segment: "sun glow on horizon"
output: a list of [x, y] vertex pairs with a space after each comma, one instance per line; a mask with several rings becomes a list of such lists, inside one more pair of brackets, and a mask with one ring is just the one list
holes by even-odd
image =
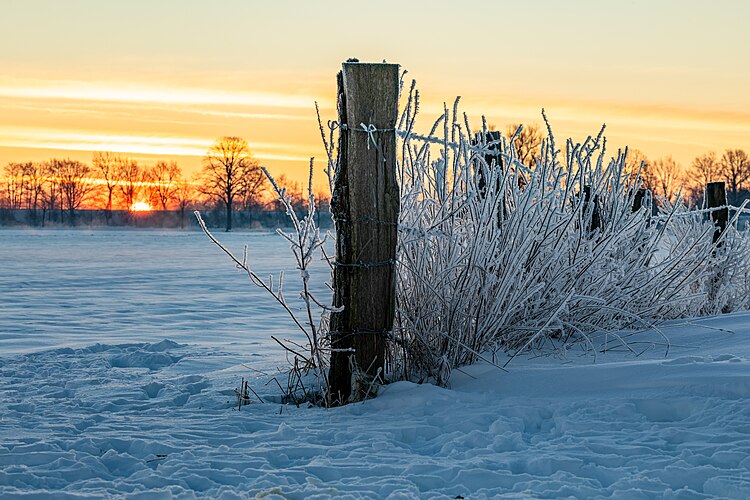
[[136, 201], [131, 205], [130, 210], [132, 212], [149, 212], [153, 210], [153, 208], [149, 203], [142, 201]]

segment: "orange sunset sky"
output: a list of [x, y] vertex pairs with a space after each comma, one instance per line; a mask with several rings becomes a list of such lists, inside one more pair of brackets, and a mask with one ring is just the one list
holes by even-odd
[[0, 163], [64, 156], [89, 161], [94, 150], [123, 152], [148, 164], [158, 159], [176, 159], [188, 174], [196, 171], [207, 148], [220, 135], [238, 135], [247, 139], [256, 157], [274, 173], [302, 179], [310, 156], [324, 158], [314, 113], [314, 100], [318, 101], [326, 118], [335, 118], [333, 103], [336, 71], [347, 57], [400, 63], [418, 83], [423, 99], [421, 124], [426, 127], [442, 109], [442, 103], [461, 95], [464, 109], [478, 126], [481, 113], [502, 130], [511, 122], [538, 123], [544, 106], [558, 138], [584, 139], [606, 122], [610, 148], [631, 145], [652, 158], [671, 153], [685, 167], [699, 153], [731, 147], [750, 148], [750, 1], [496, 1], [492, 2], [324, 1], [165, 1], [3, 0], [0, 11]]

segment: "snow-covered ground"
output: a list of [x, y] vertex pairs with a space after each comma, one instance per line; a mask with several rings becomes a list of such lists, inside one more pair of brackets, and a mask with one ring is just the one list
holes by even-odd
[[[674, 343], [667, 358], [656, 334], [644, 333], [641, 356], [613, 351], [596, 359], [570, 352], [567, 359], [517, 357], [506, 374], [484, 363], [453, 372], [451, 389], [401, 382], [387, 387], [377, 399], [341, 408], [325, 409], [279, 405], [276, 384], [266, 384], [285, 359], [268, 337], [296, 335], [280, 312], [199, 233], [145, 231], [0, 231], [0, 498], [33, 497], [125, 496], [134, 498], [251, 497], [283, 498], [332, 497], [410, 498], [561, 497], [596, 498], [750, 498], [750, 313], [671, 324], [664, 330]], [[266, 272], [288, 266], [285, 242], [270, 234], [236, 233], [221, 236], [234, 251], [249, 242], [251, 260]], [[252, 387], [266, 402], [235, 409], [232, 389], [248, 376]]]

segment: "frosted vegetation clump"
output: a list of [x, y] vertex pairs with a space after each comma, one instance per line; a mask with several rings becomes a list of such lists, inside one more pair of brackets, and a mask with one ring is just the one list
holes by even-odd
[[[401, 189], [397, 275], [397, 321], [395, 327], [394, 359], [402, 372], [443, 381], [448, 370], [500, 351], [514, 355], [531, 351], [563, 354], [576, 347], [594, 354], [609, 349], [643, 350], [636, 332], [657, 332], [660, 321], [748, 309], [750, 240], [733, 219], [717, 244], [712, 241], [714, 228], [707, 211], [690, 211], [683, 203], [646, 197], [640, 208], [634, 210], [635, 199], [642, 183], [638, 175], [624, 174], [627, 150], [608, 153], [603, 131], [579, 144], [568, 139], [560, 148], [547, 121], [547, 135], [535, 164], [527, 167], [518, 160], [512, 136], [489, 142], [484, 120], [479, 134], [473, 133], [466, 116], [458, 113], [458, 102], [435, 121], [425, 136], [415, 132], [419, 95], [413, 84], [398, 128], [402, 141], [399, 181]], [[668, 350], [669, 340], [664, 338], [658, 343]]]
[[[750, 239], [733, 218], [716, 243], [709, 210], [691, 210], [680, 201], [652, 198], [648, 192], [637, 202], [642, 185], [639, 173], [626, 174], [627, 149], [608, 153], [603, 130], [582, 142], [558, 144], [544, 115], [548, 133], [533, 164], [522, 164], [514, 146], [516, 136], [489, 134], [484, 120], [476, 130], [458, 110], [458, 100], [424, 132], [417, 125], [419, 94], [412, 82], [396, 132], [400, 148], [397, 173], [401, 194], [396, 267], [396, 318], [388, 346], [387, 379], [429, 380], [446, 385], [452, 369], [482, 359], [503, 368], [518, 355], [528, 353], [564, 356], [573, 351], [592, 355], [614, 349], [631, 351], [635, 355], [658, 346], [668, 352], [671, 341], [658, 330], [662, 321], [750, 309]], [[305, 336], [306, 344], [278, 341], [289, 354], [292, 367], [284, 393], [290, 401], [326, 400], [330, 301], [311, 295], [309, 267], [314, 257], [333, 263], [316, 223], [316, 210], [310, 177], [307, 213], [297, 215], [285, 191], [270, 180], [291, 221], [292, 233], [278, 231], [289, 242], [299, 268], [302, 285], [300, 308], [290, 305], [283, 293], [283, 277], [262, 279], [244, 258], [235, 257], [203, 228], [255, 285], [266, 289], [288, 313]], [[330, 123], [328, 134], [321, 123], [331, 187], [337, 168], [337, 124]], [[315, 375], [314, 395], [302, 379], [311, 372]]]

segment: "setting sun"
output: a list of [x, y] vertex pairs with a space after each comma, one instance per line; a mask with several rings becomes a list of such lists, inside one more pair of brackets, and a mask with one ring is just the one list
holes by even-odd
[[152, 209], [151, 205], [146, 202], [141, 201], [137, 201], [132, 204], [130, 208], [130, 211], [135, 212], [147, 212], [152, 210]]

